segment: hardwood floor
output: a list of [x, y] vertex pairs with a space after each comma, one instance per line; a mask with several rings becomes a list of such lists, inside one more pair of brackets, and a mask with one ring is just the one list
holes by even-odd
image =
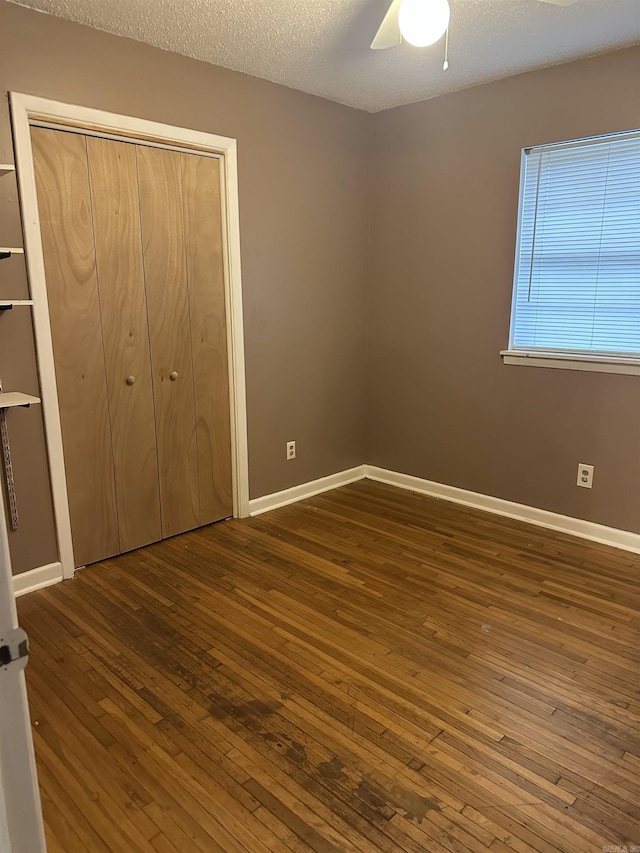
[[253, 519], [220, 523], [90, 567], [70, 581], [19, 599], [20, 619], [32, 643], [28, 684], [50, 852], [129, 851], [256, 853], [267, 851], [396, 851], [526, 853], [600, 853], [604, 846], [640, 843], [640, 557], [366, 480]]

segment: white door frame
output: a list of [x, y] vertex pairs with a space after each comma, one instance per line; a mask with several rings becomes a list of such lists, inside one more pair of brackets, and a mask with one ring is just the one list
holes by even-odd
[[235, 139], [23, 94], [12, 92], [10, 96], [12, 124], [18, 182], [21, 201], [26, 260], [33, 310], [34, 326], [59, 554], [63, 578], [72, 577], [75, 570], [56, 381], [30, 130], [31, 125], [44, 125], [157, 146], [192, 151], [219, 157], [221, 164], [221, 183], [225, 277], [225, 296], [228, 341], [234, 517], [246, 517], [249, 511], [248, 458], [239, 215], [237, 164], [237, 143]]

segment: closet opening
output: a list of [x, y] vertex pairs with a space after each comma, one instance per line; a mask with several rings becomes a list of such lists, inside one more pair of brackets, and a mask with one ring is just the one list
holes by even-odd
[[221, 519], [248, 515], [248, 477], [236, 147], [234, 139], [12, 93], [12, 120], [24, 220], [25, 241], [62, 577], [70, 577], [76, 568]]

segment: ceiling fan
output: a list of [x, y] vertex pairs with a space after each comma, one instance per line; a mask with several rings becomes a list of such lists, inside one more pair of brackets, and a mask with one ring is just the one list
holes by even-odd
[[[403, 39], [415, 46], [424, 47], [436, 43], [449, 28], [450, 9], [448, 0], [393, 0], [370, 46], [373, 50], [390, 48], [401, 44]], [[570, 6], [575, 4], [578, 0], [538, 0], [542, 2], [559, 6]]]

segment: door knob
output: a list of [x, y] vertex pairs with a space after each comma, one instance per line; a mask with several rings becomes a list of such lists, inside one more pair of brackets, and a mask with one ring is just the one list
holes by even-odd
[[178, 372], [174, 370], [170, 373], [169, 377], [171, 381], [176, 381], [178, 377]]
[[136, 377], [132, 375], [131, 375], [127, 377], [125, 381], [128, 386], [132, 386], [135, 382], [136, 381]]

